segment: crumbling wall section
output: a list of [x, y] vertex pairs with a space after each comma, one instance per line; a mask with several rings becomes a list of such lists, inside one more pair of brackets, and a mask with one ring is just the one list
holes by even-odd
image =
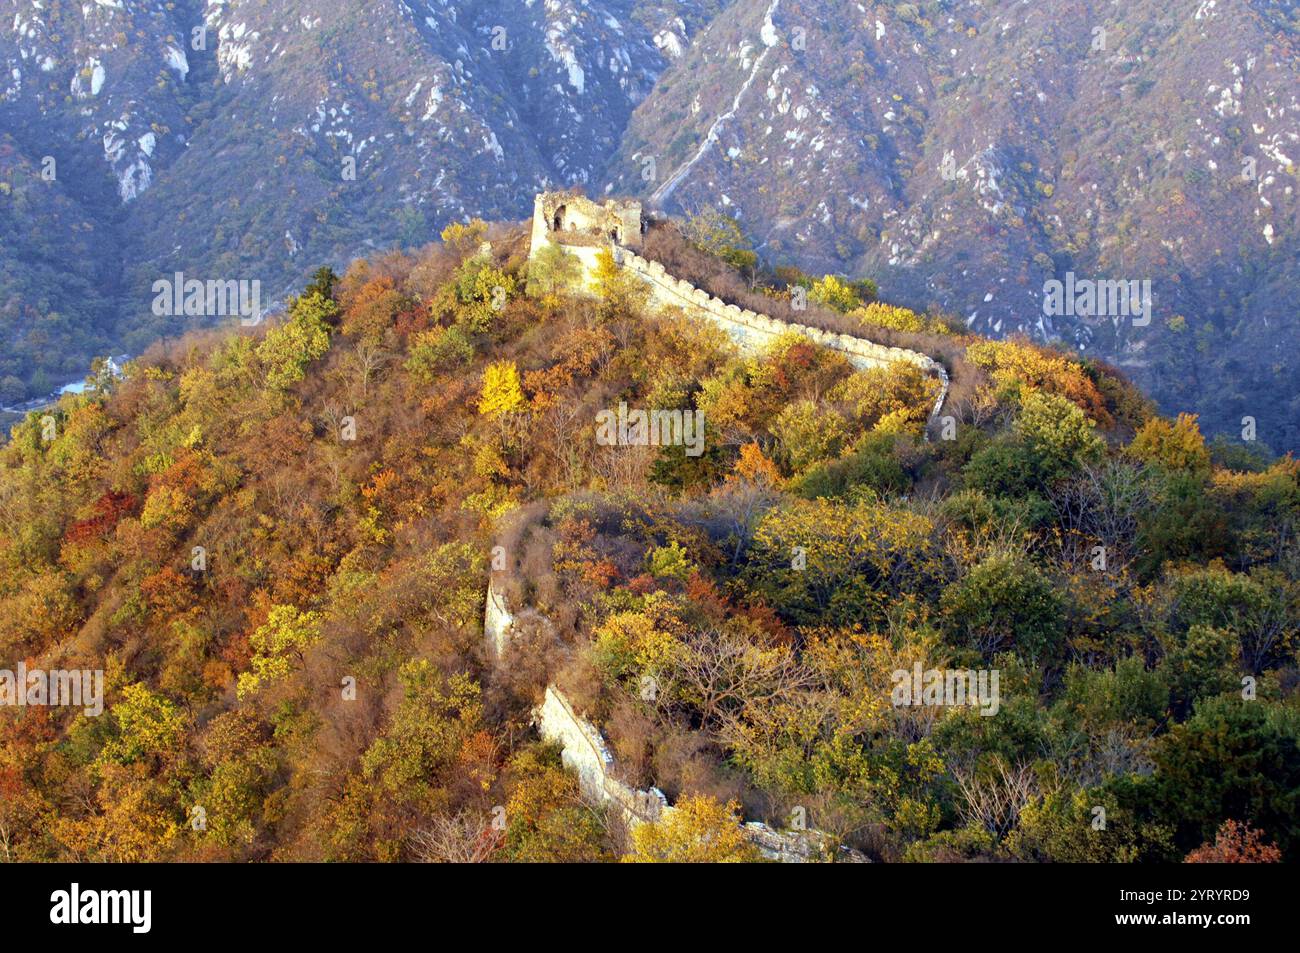
[[[629, 829], [670, 816], [676, 810], [658, 788], [639, 791], [614, 777], [615, 761], [596, 726], [579, 716], [563, 693], [554, 686], [548, 686], [542, 704], [534, 712], [534, 722], [544, 740], [560, 745], [563, 765], [577, 775], [581, 794], [593, 803], [616, 810]], [[833, 859], [830, 838], [818, 831], [779, 831], [760, 822], [745, 822], [741, 830], [765, 859], [785, 863], [806, 863]], [[842, 848], [833, 855], [841, 861], [863, 862], [867, 859], [858, 852]]]

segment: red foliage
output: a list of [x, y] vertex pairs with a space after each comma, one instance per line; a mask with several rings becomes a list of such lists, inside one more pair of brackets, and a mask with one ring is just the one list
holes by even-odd
[[141, 591], [151, 609], [165, 617], [172, 617], [182, 613], [194, 603], [194, 592], [192, 578], [182, 574], [169, 567], [165, 567], [141, 581]]
[[239, 633], [230, 637], [219, 653], [221, 659], [231, 671], [243, 671], [248, 668], [253, 653], [249, 641], [249, 633]]
[[772, 644], [789, 645], [794, 644], [794, 636], [792, 632], [781, 620], [774, 609], [762, 601], [755, 601], [739, 609], [739, 614], [752, 622], [770, 638]]
[[1277, 847], [1264, 841], [1264, 832], [1250, 827], [1246, 824], [1229, 819], [1220, 826], [1213, 844], [1208, 843], [1187, 855], [1184, 863], [1280, 863], [1281, 853]]
[[24, 793], [26, 785], [20, 772], [15, 767], [3, 764], [0, 768], [0, 802], [14, 802]]
[[108, 491], [99, 498], [94, 505], [94, 515], [87, 519], [74, 522], [65, 533], [65, 542], [78, 543], [103, 537], [111, 533], [121, 519], [135, 510], [138, 504], [138, 498], [133, 494]]
[[721, 595], [713, 581], [697, 572], [693, 572], [687, 583], [686, 596], [694, 603], [707, 613], [711, 618], [721, 620], [727, 615], [729, 607], [726, 601]]
[[629, 580], [627, 584], [627, 588], [634, 593], [638, 595], [646, 595], [655, 591], [658, 587], [657, 583], [654, 577], [647, 573], [642, 573]]
[[687, 584], [686, 594], [688, 598], [711, 618], [720, 621], [729, 617], [746, 619], [767, 638], [770, 645], [792, 645], [794, 640], [793, 634], [770, 606], [753, 596], [747, 604], [738, 606], [721, 594], [713, 581], [698, 573], [693, 573]]
[[397, 334], [404, 339], [413, 334], [429, 330], [433, 325], [433, 320], [428, 308], [418, 302], [408, 300], [397, 314], [394, 324], [394, 328]]

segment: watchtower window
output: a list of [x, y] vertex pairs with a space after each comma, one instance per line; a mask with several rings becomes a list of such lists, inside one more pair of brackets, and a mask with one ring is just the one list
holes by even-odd
[[566, 209], [565, 206], [561, 206], [554, 212], [553, 227], [554, 231], [559, 232], [563, 230], [563, 222]]
[[609, 232], [609, 237], [612, 241], [617, 243], [620, 240], [619, 231], [616, 227]]

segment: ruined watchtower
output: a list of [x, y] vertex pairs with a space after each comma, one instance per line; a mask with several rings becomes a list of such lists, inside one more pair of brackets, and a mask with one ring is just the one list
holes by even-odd
[[563, 244], [603, 248], [611, 242], [632, 249], [640, 249], [643, 231], [642, 208], [640, 202], [632, 200], [608, 200], [602, 205], [576, 194], [561, 192], [543, 192], [536, 196], [532, 233], [532, 250], [537, 250], [548, 238]]

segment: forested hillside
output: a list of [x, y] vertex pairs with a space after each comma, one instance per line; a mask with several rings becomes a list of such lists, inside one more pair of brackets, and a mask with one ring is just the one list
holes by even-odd
[[[553, 253], [528, 267], [523, 233], [473, 222], [416, 253], [379, 255], [337, 276], [323, 268], [272, 326], [203, 333], [155, 346], [119, 379], [25, 419], [0, 455], [0, 665], [105, 669], [105, 713], [35, 707], [0, 710], [0, 858], [24, 860], [754, 860], [734, 824], [740, 816], [786, 826], [794, 815], [875, 860], [1175, 861], [1236, 851], [1260, 859], [1300, 857], [1300, 699], [1297, 694], [1300, 467], [1243, 443], [1205, 442], [1194, 417], [1164, 418], [1113, 370], [1020, 341], [993, 342], [877, 300], [871, 287], [754, 269], [746, 283], [781, 309], [801, 284], [814, 303], [863, 328], [932, 335], [974, 370], [927, 428], [935, 383], [907, 364], [861, 372], [793, 334], [760, 355], [741, 356], [721, 332], [680, 315], [650, 313], [639, 285], [607, 266], [595, 297], [574, 295], [572, 263]], [[529, 720], [548, 683], [558, 684], [605, 733], [629, 784], [658, 786], [685, 811], [631, 833], [587, 803]], [[609, 446], [596, 439], [600, 411], [627, 406], [703, 412], [703, 453], [681, 446]], [[894, 672], [920, 669], [997, 671], [997, 712], [943, 703], [899, 704]], [[536, 618], [498, 665], [483, 644], [484, 590], [499, 558], [517, 580], [511, 597]]]

